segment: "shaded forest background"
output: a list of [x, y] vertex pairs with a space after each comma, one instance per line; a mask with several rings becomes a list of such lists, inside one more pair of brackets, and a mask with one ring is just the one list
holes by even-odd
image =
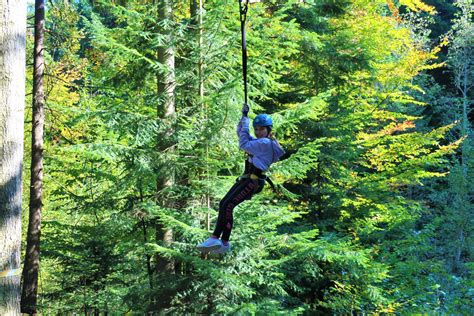
[[[200, 258], [195, 247], [214, 225], [219, 201], [243, 169], [244, 152], [239, 151], [235, 131], [243, 98], [241, 77], [240, 30], [237, 1], [208, 0], [200, 11], [199, 1], [72, 1], [52, 0], [47, 2], [45, 49], [46, 64], [45, 87], [46, 97], [44, 188], [39, 295], [39, 311], [46, 313], [142, 313], [149, 312], [190, 313], [252, 313], [337, 314], [437, 312], [468, 315], [473, 313], [472, 212], [474, 208], [472, 114], [473, 36], [471, 1], [420, 0], [264, 1], [250, 5], [248, 20], [250, 117], [263, 112], [273, 115], [277, 139], [292, 156], [272, 166], [271, 177], [279, 186], [278, 195], [268, 189], [236, 208], [231, 253], [218, 260]], [[25, 162], [30, 161], [31, 110], [25, 112]], [[160, 63], [159, 49], [171, 49], [175, 65]], [[174, 78], [172, 96], [159, 89], [163, 78]], [[24, 190], [23, 228], [26, 236], [28, 192]], [[27, 65], [32, 64], [33, 34], [28, 35]], [[32, 67], [27, 67], [27, 92], [32, 90]], [[24, 162], [24, 188], [28, 188], [29, 164]], [[165, 113], [171, 99], [176, 112]], [[168, 8], [171, 14], [163, 17], [159, 11]]]

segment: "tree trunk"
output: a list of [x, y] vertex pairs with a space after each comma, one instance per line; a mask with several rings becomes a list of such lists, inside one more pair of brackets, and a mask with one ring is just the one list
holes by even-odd
[[190, 14], [191, 24], [194, 25], [195, 25], [198, 19], [197, 16], [197, 11], [198, 7], [196, 2], [200, 0], [190, 0], [189, 4], [190, 6]]
[[460, 3], [461, 15], [457, 21], [459, 30], [457, 31], [455, 44], [452, 49], [455, 60], [454, 64], [455, 84], [461, 94], [462, 100], [462, 116], [461, 137], [466, 137], [462, 144], [461, 151], [461, 173], [463, 180], [458, 192], [460, 202], [458, 207], [455, 221], [457, 234], [455, 250], [453, 271], [456, 273], [462, 273], [463, 263], [462, 253], [466, 246], [465, 236], [468, 235], [469, 212], [471, 204], [469, 197], [470, 187], [469, 175], [472, 171], [470, 169], [470, 161], [472, 158], [472, 145], [470, 137], [472, 133], [468, 115], [469, 109], [469, 97], [472, 84], [469, 80], [472, 73], [473, 61], [472, 63], [473, 53], [470, 29], [472, 31], [471, 10], [471, 4], [466, 3]]
[[[203, 16], [203, 4], [204, 0], [191, 0], [190, 7], [191, 17], [195, 19], [193, 21], [197, 26], [198, 30], [197, 35], [197, 40], [199, 57], [198, 66], [198, 76], [199, 82], [198, 81], [199, 102], [200, 106], [204, 109], [205, 113], [205, 121], [208, 121], [208, 117], [209, 109], [208, 105], [204, 101], [204, 69], [205, 67], [203, 53], [203, 35], [204, 31]], [[205, 149], [206, 151], [206, 174], [207, 184], [209, 187], [210, 179], [210, 174], [208, 160], [209, 162], [209, 143], [206, 137]], [[208, 188], [204, 197], [205, 203], [209, 211], [211, 207], [210, 202], [210, 193]], [[206, 218], [206, 224], [207, 230], [211, 230], [211, 214], [208, 210]]]
[[32, 147], [29, 216], [25, 261], [23, 269], [23, 284], [21, 302], [21, 310], [23, 313], [36, 314], [37, 310], [37, 293], [39, 268], [41, 211], [42, 207], [43, 167], [43, 141], [44, 119], [44, 104], [45, 100], [43, 83], [44, 73], [44, 49], [43, 45], [44, 35], [44, 19], [45, 15], [44, 0], [35, 0], [35, 30], [34, 53], [33, 92]]
[[203, 34], [204, 30], [203, 25], [203, 0], [198, 0], [199, 2], [199, 16], [198, 14], [199, 20], [198, 19], [199, 25], [199, 57], [200, 55], [199, 62], [199, 92], [201, 104], [203, 102], [204, 92], [204, 77], [203, 73], [204, 69], [203, 46]]
[[21, 218], [22, 186], [22, 162], [23, 156], [25, 81], [26, 11], [26, 0], [0, 0], [0, 315], [20, 315], [20, 278]]
[[[166, 70], [158, 75], [158, 94], [161, 100], [158, 110], [158, 116], [164, 119], [170, 126], [164, 135], [158, 139], [157, 150], [163, 150], [170, 147], [170, 154], [173, 154], [173, 144], [170, 140], [175, 131], [174, 129], [175, 113], [175, 98], [174, 98], [176, 82], [174, 73], [175, 65], [175, 58], [170, 27], [166, 26], [161, 28], [161, 33], [167, 37], [166, 43], [167, 47], [158, 47], [158, 61], [162, 64], [166, 66]], [[163, 168], [161, 173], [157, 182], [157, 190], [158, 194], [162, 193], [166, 188], [172, 186], [174, 182], [174, 175], [173, 166], [168, 165], [167, 168]], [[156, 227], [156, 239], [158, 243], [162, 243], [165, 246], [169, 246], [173, 239], [173, 230], [165, 228], [159, 221]], [[171, 20], [173, 15], [173, 5], [171, 0], [163, 0], [158, 3], [159, 21]], [[157, 263], [156, 268], [158, 272], [174, 273], [174, 262], [163, 257], [158, 254], [156, 259]], [[172, 201], [166, 199], [160, 198], [160, 203], [165, 206], [172, 207]]]

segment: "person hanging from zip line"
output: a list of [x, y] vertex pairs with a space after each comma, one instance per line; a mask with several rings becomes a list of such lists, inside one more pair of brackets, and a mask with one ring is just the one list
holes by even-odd
[[246, 102], [242, 108], [242, 116], [237, 126], [237, 134], [239, 138], [239, 148], [245, 151], [248, 155], [245, 164], [244, 174], [237, 179], [235, 184], [230, 189], [220, 202], [218, 216], [215, 228], [213, 234], [203, 242], [196, 246], [202, 252], [206, 252], [222, 254], [230, 251], [230, 244], [229, 240], [233, 224], [233, 212], [234, 208], [245, 200], [250, 200], [256, 194], [262, 191], [266, 180], [269, 181], [263, 172], [268, 170], [271, 164], [277, 162], [285, 152], [272, 134], [273, 122], [271, 117], [266, 114], [258, 114], [253, 121], [253, 126], [256, 137], [252, 137], [249, 132], [249, 120], [248, 116], [249, 108]]

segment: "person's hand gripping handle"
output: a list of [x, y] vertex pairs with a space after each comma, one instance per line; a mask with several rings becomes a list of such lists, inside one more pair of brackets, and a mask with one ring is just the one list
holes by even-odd
[[246, 103], [244, 103], [242, 107], [242, 114], [245, 118], [246, 117], [248, 116], [249, 108], [248, 104]]

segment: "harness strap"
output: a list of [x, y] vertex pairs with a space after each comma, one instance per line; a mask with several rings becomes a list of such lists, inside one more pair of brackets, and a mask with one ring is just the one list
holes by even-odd
[[275, 186], [271, 179], [268, 177], [265, 178], [265, 179], [269, 184], [271, 187], [274, 193], [277, 193]]
[[259, 177], [258, 175], [251, 173], [245, 173], [240, 176], [239, 175], [239, 179], [244, 179], [249, 178], [253, 180], [264, 179], [265, 181], [267, 177], [266, 176], [264, 177]]
[[263, 175], [263, 177], [259, 177], [259, 176], [253, 173], [245, 173], [240, 176], [239, 175], [239, 180], [249, 178], [253, 180], [263, 179], [264, 180], [269, 183], [269, 184], [271, 187], [273, 192], [276, 193], [277, 193], [276, 188], [272, 180], [267, 176]]

